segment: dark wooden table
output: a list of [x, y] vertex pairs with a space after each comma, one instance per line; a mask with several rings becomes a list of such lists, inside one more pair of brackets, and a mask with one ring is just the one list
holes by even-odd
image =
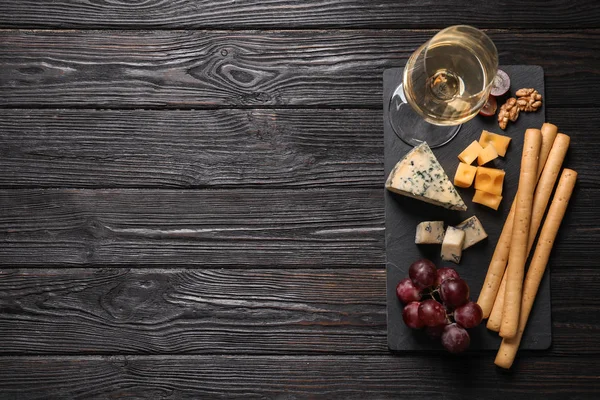
[[[600, 397], [600, 203], [600, 9], [597, 0], [491, 1], [350, 0], [258, 1], [187, 0], [167, 1], [0, 0], [0, 251], [0, 399], [137, 398], [299, 398], [590, 399]], [[435, 354], [392, 355], [387, 351], [384, 257], [382, 71], [403, 65], [413, 50], [442, 27], [466, 22], [485, 29], [498, 46], [502, 64], [538, 64], [546, 69], [547, 119], [573, 138], [567, 165], [580, 172], [578, 185], [551, 259], [553, 345], [549, 351], [523, 352], [510, 373], [493, 366], [494, 353], [485, 352], [459, 358]]]

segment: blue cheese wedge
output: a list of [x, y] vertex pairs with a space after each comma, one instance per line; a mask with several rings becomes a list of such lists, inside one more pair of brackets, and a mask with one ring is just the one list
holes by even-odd
[[483, 240], [488, 237], [480, 221], [476, 216], [473, 216], [457, 225], [456, 228], [463, 230], [465, 233], [465, 238], [463, 246], [463, 250], [468, 248]]
[[459, 263], [462, 255], [462, 251], [465, 239], [465, 233], [463, 230], [459, 229], [449, 226], [446, 231], [442, 244], [441, 251], [441, 257], [443, 260], [453, 262], [457, 264]]
[[444, 221], [425, 221], [418, 224], [416, 230], [415, 240], [415, 244], [441, 244], [443, 240], [444, 236]]
[[386, 189], [392, 192], [417, 199], [452, 210], [466, 211], [467, 207], [428, 145], [425, 142], [414, 148], [399, 161], [392, 170], [385, 184]]

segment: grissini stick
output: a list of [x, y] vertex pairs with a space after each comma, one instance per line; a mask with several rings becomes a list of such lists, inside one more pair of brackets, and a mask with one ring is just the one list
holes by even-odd
[[504, 338], [511, 338], [516, 336], [518, 328], [523, 282], [527, 252], [528, 237], [532, 213], [533, 197], [537, 180], [537, 169], [542, 140], [541, 130], [536, 129], [527, 129], [525, 133], [524, 145], [521, 163], [519, 182], [516, 199], [513, 227], [509, 256], [506, 272], [507, 278], [505, 297], [502, 320], [499, 335]]
[[569, 169], [564, 169], [562, 174], [539, 237], [533, 257], [524, 283], [521, 310], [517, 335], [510, 339], [504, 338], [501, 344], [495, 360], [497, 366], [508, 369], [512, 366], [519, 346], [542, 279], [561, 223], [564, 216], [576, 182], [577, 172]]
[[505, 297], [506, 285], [506, 279], [507, 275], [506, 272], [503, 276], [492, 310], [490, 314], [486, 325], [487, 329], [492, 331], [499, 332], [501, 325]]
[[534, 241], [541, 224], [543, 217], [551, 197], [551, 195], [558, 177], [570, 143], [570, 136], [560, 133], [556, 137], [543, 171], [539, 179], [534, 195], [533, 211], [529, 233], [528, 250], [528, 255], [533, 245]]

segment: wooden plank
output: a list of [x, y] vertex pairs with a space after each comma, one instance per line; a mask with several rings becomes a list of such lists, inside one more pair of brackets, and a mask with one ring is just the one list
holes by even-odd
[[[54, 187], [103, 188], [127, 187], [150, 188], [258, 188], [381, 187], [383, 180], [383, 142], [381, 110], [307, 110], [287, 109], [265, 110], [42, 110], [0, 109], [0, 188]], [[596, 133], [600, 122], [600, 108], [547, 108], [547, 119], [559, 126], [562, 131], [573, 137], [567, 165], [579, 171], [581, 184], [585, 187], [600, 187], [600, 181], [596, 173], [600, 168], [600, 136]]]
[[219, 187], [290, 187], [359, 186], [381, 187], [383, 181], [381, 113], [367, 110], [196, 110], [192, 111], [160, 110], [0, 110], [0, 187], [180, 187], [184, 188]]
[[[271, 106], [298, 106], [369, 107], [380, 109], [382, 104], [382, 73], [384, 69], [403, 65], [414, 50], [433, 35], [436, 31], [381, 30], [234, 32], [206, 31], [86, 31], [27, 31], [5, 30], [0, 32], [0, 107], [164, 107], [181, 108]], [[515, 32], [493, 29], [490, 34], [499, 49], [501, 62], [505, 64], [538, 64], [546, 68], [546, 103], [551, 106], [594, 106], [600, 102], [600, 92], [588, 89], [600, 86], [600, 30], [560, 31], [531, 30]]]
[[0, 16], [0, 26], [24, 28], [68, 28], [222, 28], [226, 29], [251, 27], [258, 28], [349, 27], [389, 28], [426, 27], [444, 27], [455, 24], [473, 24], [479, 27], [512, 28], [516, 27], [527, 28], [533, 26], [546, 28], [599, 27], [600, 10], [595, 0], [579, 0], [576, 6], [560, 0], [549, 0], [542, 4], [514, 0], [504, 1], [500, 6], [493, 2], [482, 2], [476, 6], [466, 1], [376, 0], [372, 1], [340, 0], [334, 2], [323, 0], [307, 0], [300, 2], [287, 0], [228, 2], [215, 0], [166, 2], [154, 0], [117, 6], [114, 2], [75, 2], [48, 0], [4, 0], [2, 4], [3, 12]]
[[595, 311], [600, 305], [600, 300], [597, 295], [599, 289], [593, 287], [599, 282], [600, 270], [591, 264], [570, 270], [566, 269], [558, 269], [555, 262], [555, 254], [551, 260], [551, 273], [553, 337], [552, 353], [568, 355], [572, 352], [576, 354], [594, 354], [600, 353], [600, 315]]
[[[387, 354], [386, 328], [385, 273], [383, 269], [262, 270], [111, 269], [0, 269], [0, 355], [49, 354], [272, 354]], [[553, 345], [551, 351], [534, 354], [569, 356], [600, 354], [600, 305], [596, 295], [600, 285], [600, 272], [596, 268], [557, 269], [552, 275]]]
[[199, 271], [187, 270], [61, 269], [55, 270], [37, 269], [5, 270], [0, 271], [0, 355], [12, 354], [151, 353], [203, 353], [246, 354], [251, 353], [284, 354], [288, 352], [333, 353], [385, 353], [385, 273], [381, 270], [209, 270]]
[[402, 398], [424, 398], [464, 399], [464, 391], [488, 399], [529, 399], [533, 396], [546, 399], [585, 398], [597, 398], [600, 393], [598, 384], [599, 364], [593, 358], [580, 358], [530, 357], [517, 362], [512, 373], [499, 373], [493, 364], [493, 355], [466, 360], [461, 357], [424, 357], [420, 356], [392, 357], [275, 356], [263, 357], [236, 355], [232, 356], [159, 357], [134, 357], [130, 356], [57, 358], [33, 357], [0, 359], [0, 389], [5, 397], [22, 399], [45, 398], [242, 398], [261, 398], [282, 399], [293, 398], [330, 399], [334, 398], [355, 399], [362, 398], [395, 399], [402, 393]]
[[[157, 265], [161, 266], [228, 267], [350, 267], [354, 266], [380, 268], [384, 265], [384, 227], [383, 188], [373, 189], [287, 190], [144, 190], [26, 189], [0, 190], [0, 265], [15, 267], [20, 266], [82, 265], [135, 266]], [[600, 236], [595, 217], [598, 211], [597, 188], [585, 188], [582, 182], [576, 190], [557, 240], [555, 264], [557, 268], [587, 266], [596, 251]]]
[[298, 267], [372, 265], [377, 268], [383, 265], [383, 206], [382, 189], [324, 190], [251, 190], [241, 189], [196, 191], [158, 190], [6, 190], [0, 191], [0, 244], [0, 265], [49, 265], [56, 264], [79, 265], [186, 265], [198, 267], [215, 266], [293, 266]]

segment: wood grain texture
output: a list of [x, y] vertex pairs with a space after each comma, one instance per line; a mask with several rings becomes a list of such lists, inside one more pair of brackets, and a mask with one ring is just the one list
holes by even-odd
[[[24, 28], [66, 28], [219, 28], [230, 29], [250, 27], [257, 28], [348, 27], [390, 28], [423, 27], [444, 27], [455, 24], [474, 24], [480, 27], [512, 28], [517, 27], [530, 28], [533, 20], [536, 27], [552, 28], [599, 27], [600, 9], [595, 0], [582, 0], [574, 4], [558, 0], [550, 0], [543, 2], [503, 1], [501, 8], [493, 2], [478, 3], [475, 12], [473, 4], [465, 1], [403, 0], [339, 0], [334, 2], [323, 0], [292, 1], [288, 0], [248, 0], [241, 2], [210, 0], [187, 0], [169, 1], [155, 0], [125, 3], [112, 0], [108, 1], [2, 0], [0, 4], [3, 11], [0, 15], [0, 26]], [[444, 12], [431, 12], [442, 8]]]
[[476, 393], [486, 399], [497, 399], [542, 397], [546, 399], [592, 399], [600, 394], [598, 384], [599, 364], [590, 358], [561, 358], [549, 357], [517, 361], [513, 373], [502, 373], [495, 368], [491, 356], [469, 359], [458, 357], [385, 356], [368, 358], [357, 356], [338, 357], [324, 356], [276, 356], [266, 357], [244, 356], [148, 357], [129, 356], [70, 358], [0, 358], [0, 391], [9, 398], [29, 399], [68, 398], [76, 399], [99, 398], [167, 398], [186, 399], [209, 398], [278, 399], [302, 398], [321, 399], [341, 398], [346, 399], [372, 398], [383, 399], [397, 399], [401, 393], [403, 399], [431, 398], [464, 399], [464, 393]]
[[[598, 270], [597, 194], [600, 140], [597, 132], [600, 77], [600, 4], [596, 0], [527, 2], [513, 0], [480, 4], [427, 0], [317, 0], [295, 1], [148, 0], [140, 1], [96, 0], [0, 0], [0, 29], [0, 56], [0, 399], [170, 398], [322, 399], [505, 398], [590, 399], [600, 397]], [[394, 358], [386, 349], [382, 140], [382, 71], [403, 65], [411, 52], [443, 26], [465, 22], [486, 29], [499, 48], [501, 64], [538, 64], [545, 68], [547, 117], [573, 138], [567, 162], [581, 177], [552, 255], [553, 346], [548, 352], [522, 353], [511, 373], [496, 370], [491, 352], [461, 357], [413, 354]], [[85, 30], [14, 30], [80, 28]]]
[[[382, 73], [384, 69], [403, 65], [412, 52], [436, 32], [427, 30], [333, 31], [244, 31], [230, 32], [208, 31], [26, 31], [0, 30], [0, 107], [101, 107], [120, 108], [164, 107], [181, 108], [271, 106], [317, 106], [382, 108]], [[558, 31], [535, 30], [518, 32], [499, 30], [488, 31], [499, 49], [501, 64], [538, 64], [546, 69], [546, 105], [591, 107], [600, 102], [600, 93], [588, 88], [600, 86], [600, 30]]]
[[[128, 269], [105, 269], [0, 269], [0, 355], [47, 354], [294, 354], [304, 353], [374, 355], [387, 355], [385, 287], [385, 273], [382, 269], [234, 270]], [[556, 270], [552, 275], [553, 345], [550, 351], [536, 354], [567, 356], [600, 354], [600, 304], [596, 295], [600, 285], [596, 269], [577, 268]]]
[[383, 240], [383, 206], [382, 189], [324, 190], [249, 190], [245, 189], [190, 191], [164, 190], [8, 190], [0, 191], [0, 265], [142, 265], [191, 266], [197, 267], [218, 266], [267, 266], [323, 267], [364, 266], [381, 267], [384, 261]]
[[141, 270], [107, 269], [9, 270], [0, 270], [0, 354], [6, 354], [159, 353], [284, 354], [288, 352], [347, 353], [386, 353], [385, 328], [385, 276], [381, 270], [354, 269], [348, 270], [183, 270], [145, 269]]
[[[0, 109], [0, 187], [9, 188], [57, 187], [78, 188], [169, 188], [258, 188], [381, 187], [383, 180], [383, 139], [382, 110], [306, 110], [286, 109], [264, 110], [38, 110]], [[548, 108], [547, 119], [573, 138], [566, 165], [579, 171], [579, 185], [585, 188], [600, 188], [600, 137], [596, 130], [600, 123], [600, 108]]]
[[0, 171], [0, 187], [172, 187], [191, 188], [214, 187], [290, 187], [361, 186], [380, 187], [384, 179], [382, 163], [382, 113], [365, 110], [222, 110], [187, 111], [167, 110], [154, 111], [130, 110], [121, 111], [91, 110], [0, 110]]
[[[206, 267], [227, 266], [286, 267], [384, 267], [384, 222], [383, 193], [382, 189], [278, 190], [234, 190], [140, 190], [26, 189], [0, 190], [0, 266], [90, 265], [133, 266], [158, 265]], [[553, 259], [557, 268], [586, 266], [594, 256], [600, 237], [596, 224], [597, 205], [596, 198], [597, 189], [580, 186], [576, 189], [558, 237]]]
[[583, 268], [577, 268], [572, 270], [556, 268], [555, 260], [551, 257], [550, 261], [551, 273], [553, 337], [552, 352], [566, 355], [571, 354], [591, 354], [600, 353], [600, 316], [595, 310], [600, 304], [600, 300], [597, 295], [599, 289], [594, 287], [600, 280], [600, 271], [596, 265], [589, 264]]

